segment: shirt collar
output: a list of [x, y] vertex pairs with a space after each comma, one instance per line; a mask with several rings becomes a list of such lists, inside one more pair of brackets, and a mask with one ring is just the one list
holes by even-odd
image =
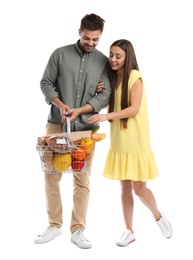
[[[80, 40], [78, 40], [75, 45], [76, 49], [78, 53], [81, 57], [83, 56], [82, 53], [81, 49], [79, 48], [79, 44], [78, 44]], [[96, 48], [94, 48], [91, 52], [87, 53], [88, 55], [89, 56], [93, 54], [95, 51], [96, 53]], [[86, 54], [86, 53], [85, 52], [85, 54]]]

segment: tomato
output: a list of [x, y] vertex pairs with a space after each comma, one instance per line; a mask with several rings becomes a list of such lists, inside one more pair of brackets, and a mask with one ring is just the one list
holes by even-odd
[[71, 164], [72, 169], [77, 172], [80, 172], [83, 168], [85, 164], [86, 163], [82, 160], [83, 161], [79, 160], [73, 160]]

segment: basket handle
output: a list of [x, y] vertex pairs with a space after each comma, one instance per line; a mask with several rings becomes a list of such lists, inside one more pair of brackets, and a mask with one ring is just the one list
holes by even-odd
[[70, 130], [71, 132], [70, 125], [70, 114], [66, 114], [67, 130], [67, 137], [70, 138]]

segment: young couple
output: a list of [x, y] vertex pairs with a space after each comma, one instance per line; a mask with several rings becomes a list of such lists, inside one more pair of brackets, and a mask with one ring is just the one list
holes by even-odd
[[[172, 236], [172, 227], [164, 215], [158, 208], [155, 198], [151, 190], [147, 188], [147, 180], [158, 177], [158, 172], [154, 155], [151, 149], [149, 131], [147, 107], [145, 93], [144, 81], [139, 69], [134, 49], [131, 42], [125, 39], [116, 40], [110, 47], [109, 58], [96, 49], [103, 31], [105, 21], [99, 15], [92, 13], [84, 16], [81, 21], [79, 31], [79, 39], [76, 43], [56, 49], [51, 55], [40, 83], [41, 90], [50, 108], [46, 126], [46, 134], [59, 133], [66, 131], [66, 114], [70, 114], [71, 131], [91, 130], [102, 122], [108, 120], [110, 124], [110, 144], [103, 175], [108, 178], [121, 181], [121, 200], [125, 225], [125, 230], [121, 238], [115, 243], [119, 246], [126, 246], [135, 240], [133, 228], [133, 211], [134, 205], [133, 192], [139, 197], [142, 202], [151, 212], [156, 224], [160, 229], [163, 236], [168, 239]], [[71, 234], [71, 242], [81, 248], [91, 248], [92, 244], [84, 235], [89, 197], [89, 184], [91, 168], [87, 172], [73, 173], [73, 205], [70, 230]], [[45, 174], [45, 192], [49, 227], [33, 241], [39, 244], [48, 242], [62, 234], [62, 202], [60, 194], [60, 181], [63, 174]], [[107, 114], [98, 114], [105, 107], [109, 108]]]

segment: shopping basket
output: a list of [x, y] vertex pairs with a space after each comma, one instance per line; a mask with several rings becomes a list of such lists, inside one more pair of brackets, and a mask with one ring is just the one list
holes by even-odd
[[91, 138], [92, 134], [92, 130], [74, 132], [70, 132], [70, 121], [67, 116], [67, 132], [58, 134], [52, 134], [48, 136], [38, 137], [38, 141], [36, 145], [36, 149], [39, 154], [41, 165], [42, 171], [48, 174], [69, 173], [78, 173], [87, 171], [91, 166], [92, 158], [95, 146], [95, 142]]

